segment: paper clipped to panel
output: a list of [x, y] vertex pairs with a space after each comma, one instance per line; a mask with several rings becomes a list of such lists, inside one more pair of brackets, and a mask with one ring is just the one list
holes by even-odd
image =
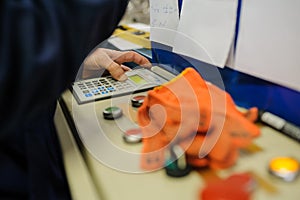
[[150, 27], [151, 25], [150, 32], [150, 40], [153, 41], [166, 45], [173, 47], [174, 39], [178, 25], [179, 21], [179, 17], [178, 0], [150, 0]]
[[300, 91], [300, 58], [299, 54], [300, 50], [300, 1], [296, 0], [248, 0], [243, 2], [240, 23], [240, 28], [236, 52], [236, 58], [235, 69], [257, 77]]
[[185, 55], [223, 68], [226, 63], [235, 34], [236, 16], [238, 1], [236, 0], [184, 0], [183, 2], [178, 30], [175, 40], [173, 52]]

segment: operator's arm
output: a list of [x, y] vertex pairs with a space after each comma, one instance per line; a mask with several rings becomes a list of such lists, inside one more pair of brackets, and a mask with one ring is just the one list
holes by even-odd
[[0, 73], [0, 109], [1, 113], [0, 118], [0, 131], [1, 135], [11, 131], [31, 120], [46, 109], [49, 105], [53, 105], [64, 89], [73, 81], [78, 70], [84, 59], [93, 48], [111, 35], [123, 15], [127, 5], [128, 0], [96, 0], [56, 1], [41, 0], [37, 1], [30, 0], [26, 1], [14, 1], [6, 0], [0, 2]]

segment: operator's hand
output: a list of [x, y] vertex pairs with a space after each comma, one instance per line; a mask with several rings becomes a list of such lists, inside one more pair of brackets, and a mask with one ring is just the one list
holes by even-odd
[[260, 134], [258, 127], [253, 123], [258, 114], [257, 108], [252, 108], [247, 112], [243, 113], [238, 110], [235, 105], [229, 94], [210, 83], [205, 82], [197, 72], [191, 68], [187, 68], [178, 76], [166, 84], [149, 91], [147, 96], [143, 104], [138, 111], [138, 120], [143, 132], [143, 145], [141, 161], [142, 168], [149, 170], [159, 169], [165, 165], [166, 159], [166, 152], [175, 145], [179, 145], [185, 152], [188, 164], [198, 167], [209, 166], [213, 168], [225, 168], [234, 164], [238, 156], [238, 149], [243, 148], [250, 144], [254, 138]]
[[93, 53], [86, 58], [83, 64], [83, 69], [82, 78], [87, 78], [91, 76], [96, 71], [100, 69], [104, 69], [108, 70], [112, 77], [120, 81], [123, 81], [127, 79], [127, 77], [125, 74], [126, 71], [130, 70], [130, 68], [124, 65], [122, 65], [122, 63], [129, 62], [133, 62], [141, 66], [147, 67], [151, 67], [151, 66], [150, 62], [146, 58], [139, 54], [133, 51], [119, 51], [102, 48], [97, 48]]

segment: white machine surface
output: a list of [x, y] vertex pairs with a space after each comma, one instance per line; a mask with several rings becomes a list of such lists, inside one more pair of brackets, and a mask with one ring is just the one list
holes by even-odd
[[[67, 90], [62, 96], [57, 108], [55, 120], [63, 152], [64, 162], [73, 199], [132, 200], [152, 200], [156, 199], [173, 200], [198, 200], [200, 191], [205, 187], [206, 176], [200, 171], [193, 171], [185, 177], [177, 178], [167, 176], [164, 169], [153, 172], [144, 173], [139, 167], [139, 153], [143, 144], [129, 144], [123, 140], [124, 132], [131, 128], [136, 128], [136, 116], [137, 108], [131, 106], [130, 100], [136, 95], [146, 95], [146, 92], [129, 93], [111, 98], [79, 104], [70, 90]], [[295, 200], [300, 199], [300, 178], [298, 177], [292, 182], [286, 182], [271, 175], [268, 171], [268, 164], [271, 159], [278, 156], [289, 156], [300, 160], [300, 147], [299, 143], [266, 126], [260, 124], [262, 135], [254, 141], [253, 145], [241, 153], [237, 162], [234, 166], [225, 170], [211, 171], [209, 173], [220, 178], [225, 178], [236, 173], [250, 172], [255, 178], [257, 186], [252, 196], [252, 200], [280, 200], [284, 199]], [[116, 106], [123, 110], [123, 116], [113, 120], [103, 119], [103, 109]], [[174, 77], [159, 67], [152, 69], [168, 80]]]

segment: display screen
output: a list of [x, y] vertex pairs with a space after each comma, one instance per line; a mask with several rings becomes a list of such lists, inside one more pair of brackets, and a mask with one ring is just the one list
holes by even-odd
[[129, 76], [130, 81], [131, 79], [135, 84], [139, 84], [138, 85], [147, 83], [147, 81], [145, 79], [138, 75], [131, 75], [133, 76]]

